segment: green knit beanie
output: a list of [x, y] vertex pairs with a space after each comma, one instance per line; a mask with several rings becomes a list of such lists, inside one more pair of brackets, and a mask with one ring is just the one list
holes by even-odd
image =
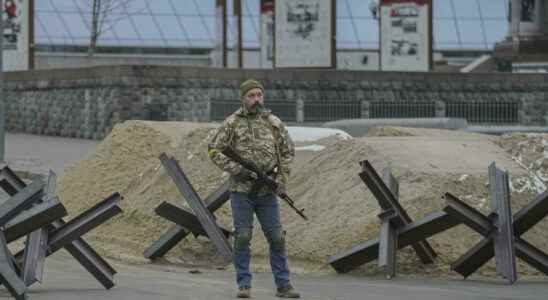
[[253, 79], [249, 79], [245, 81], [240, 85], [240, 97], [243, 97], [246, 93], [252, 89], [257, 88], [261, 89], [264, 94], [264, 88], [262, 84], [258, 81]]

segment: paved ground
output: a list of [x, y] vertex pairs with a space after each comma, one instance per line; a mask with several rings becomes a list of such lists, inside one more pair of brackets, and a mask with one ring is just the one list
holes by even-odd
[[[203, 270], [198, 274], [189, 274], [189, 269], [168, 265], [147, 265], [135, 266], [113, 263], [119, 274], [115, 275], [116, 287], [107, 291], [67, 254], [62, 251], [47, 259], [44, 284], [32, 286], [29, 292], [30, 299], [50, 300], [91, 299], [147, 300], [194, 299], [200, 300], [233, 299], [235, 294], [234, 283], [234, 275], [233, 271]], [[294, 276], [294, 283], [303, 294], [303, 299], [333, 300], [362, 299], [388, 300], [397, 299], [443, 300], [462, 299], [545, 299], [548, 288], [548, 280], [538, 281], [520, 281], [512, 286], [507, 286], [498, 281], [442, 280], [397, 278], [390, 281], [379, 278], [335, 275], [316, 276], [306, 275]], [[98, 143], [93, 141], [46, 137], [18, 134], [7, 134], [6, 160], [16, 169], [42, 173], [51, 168], [59, 173], [70, 164], [88, 155]], [[255, 275], [253, 294], [255, 299], [275, 299], [272, 278], [268, 272]], [[0, 299], [9, 298], [9, 294], [5, 290], [0, 288]]]
[[84, 158], [87, 154], [91, 153], [98, 143], [98, 141], [33, 135], [25, 134], [14, 134], [6, 133], [6, 161], [13, 169], [29, 171], [33, 173], [46, 174], [50, 168], [58, 174], [64, 169], [74, 162]]
[[[235, 290], [233, 285], [234, 273], [229, 271], [203, 270], [198, 274], [190, 274], [189, 270], [181, 267], [156, 265], [134, 266], [114, 264], [118, 272], [116, 276], [116, 286], [110, 290], [105, 290], [73, 260], [66, 253], [59, 253], [47, 259], [44, 284], [32, 286], [29, 293], [30, 299], [43, 300], [65, 300], [74, 299], [85, 300], [90, 299], [147, 300], [151, 299], [168, 300], [201, 299], [205, 300], [234, 299]], [[293, 277], [295, 284], [303, 294], [303, 299], [332, 300], [357, 300], [370, 299], [381, 300], [404, 299], [431, 300], [494, 299], [546, 299], [547, 282], [521, 281], [512, 286], [506, 286], [500, 282], [482, 281], [411, 279], [396, 278], [390, 281], [378, 278], [331, 275], [320, 276], [301, 275]], [[269, 273], [256, 274], [254, 280], [253, 299], [275, 300], [272, 279]], [[0, 292], [0, 298], [8, 296], [3, 288]]]

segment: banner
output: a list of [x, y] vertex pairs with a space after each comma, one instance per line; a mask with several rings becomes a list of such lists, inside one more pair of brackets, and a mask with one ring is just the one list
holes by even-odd
[[335, 63], [334, 60], [334, 38], [335, 28], [333, 20], [335, 16], [334, 0], [275, 0], [275, 67], [333, 67]]
[[260, 36], [261, 38], [260, 45], [261, 43], [260, 58], [260, 66], [263, 68], [273, 68], [274, 52], [274, 0], [261, 0], [261, 32]]
[[431, 31], [431, 8], [429, 0], [383, 0], [380, 7], [381, 29], [381, 70], [394, 71], [429, 71], [431, 67], [432, 38]]
[[29, 0], [4, 0], [2, 9], [3, 29], [3, 71], [28, 70], [29, 68], [29, 11]]

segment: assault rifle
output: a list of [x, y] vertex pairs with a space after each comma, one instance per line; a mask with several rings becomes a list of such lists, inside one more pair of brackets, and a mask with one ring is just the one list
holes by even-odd
[[[231, 148], [227, 146], [222, 152], [225, 156], [236, 162], [246, 169], [256, 174], [259, 181], [263, 182], [266, 185], [274, 192], [278, 189], [278, 184], [270, 177], [263, 172], [253, 163], [245, 160], [240, 156]], [[288, 195], [284, 193], [285, 194], [277, 194], [282, 199], [298, 214], [305, 220], [309, 220], [303, 213], [304, 209], [299, 209], [295, 207], [294, 202]]]

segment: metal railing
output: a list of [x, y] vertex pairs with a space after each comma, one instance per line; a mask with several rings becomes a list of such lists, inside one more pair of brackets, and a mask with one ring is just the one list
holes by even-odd
[[[325, 122], [345, 119], [374, 118], [424, 118], [445, 117], [464, 118], [471, 124], [514, 124], [519, 123], [519, 102], [513, 101], [498, 101], [494, 100], [478, 101], [455, 101], [447, 102], [437, 101], [372, 101], [350, 100], [305, 100], [301, 101], [271, 100], [267, 102], [267, 107], [283, 120], [287, 122]], [[211, 100], [210, 113], [210, 120], [215, 121], [223, 120], [240, 107], [240, 102], [236, 100]], [[302, 102], [299, 108], [298, 102]]]
[[515, 101], [496, 101], [466, 101], [446, 102], [446, 116], [449, 117], [464, 118], [471, 124], [514, 124], [519, 123], [519, 103]]
[[369, 117], [372, 118], [430, 118], [436, 116], [436, 105], [434, 101], [414, 101], [410, 102], [404, 101], [371, 101], [369, 108]]
[[[282, 120], [290, 122], [295, 122], [297, 112], [296, 105], [296, 101], [278, 100], [269, 100], [266, 107], [272, 111], [272, 113], [281, 118]], [[238, 109], [241, 105], [241, 102], [238, 100], [211, 100], [210, 113], [210, 120], [215, 121], [223, 120]]]
[[343, 119], [354, 119], [361, 118], [361, 101], [357, 100], [315, 101], [308, 101], [304, 100], [304, 121], [313, 122], [322, 122], [333, 121]]

